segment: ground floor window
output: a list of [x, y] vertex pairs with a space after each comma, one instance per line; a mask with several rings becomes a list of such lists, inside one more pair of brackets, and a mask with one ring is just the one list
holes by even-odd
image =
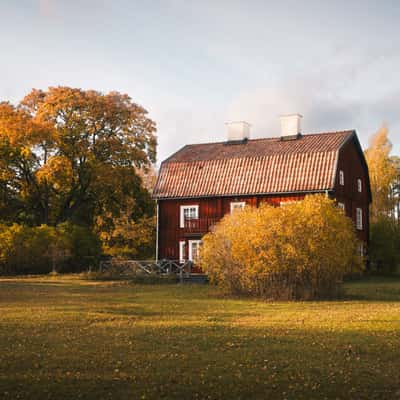
[[359, 251], [359, 254], [362, 258], [364, 255], [364, 243], [362, 242], [360, 242], [358, 247]]
[[300, 202], [300, 200], [287, 200], [285, 201], [280, 201], [279, 205], [282, 207], [283, 206], [285, 206], [293, 204]]
[[189, 240], [189, 249], [188, 247], [189, 252], [188, 256], [189, 260], [195, 262], [198, 260], [199, 256], [200, 247], [202, 242], [200, 241], [202, 240]]
[[231, 213], [235, 211], [236, 210], [240, 210], [244, 208], [246, 203], [244, 202], [231, 202], [230, 205], [230, 211]]
[[363, 216], [362, 209], [360, 208], [356, 208], [356, 227], [358, 230], [362, 230], [363, 228]]
[[179, 261], [180, 263], [184, 263], [186, 258], [186, 242], [184, 241], [179, 241]]
[[337, 204], [338, 208], [340, 208], [344, 213], [345, 211], [345, 204], [342, 202], [338, 202]]

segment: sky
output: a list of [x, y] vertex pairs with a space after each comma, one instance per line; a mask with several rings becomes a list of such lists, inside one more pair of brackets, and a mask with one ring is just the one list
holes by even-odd
[[248, 1], [132, 0], [0, 0], [0, 99], [17, 103], [32, 89], [63, 85], [106, 92], [116, 90], [130, 95], [133, 100], [147, 109], [150, 117], [157, 123], [158, 147], [158, 163], [186, 144], [225, 140], [225, 121], [244, 120], [251, 124], [251, 138], [279, 136], [279, 114], [302, 113], [303, 133], [356, 129], [364, 149], [368, 144], [368, 138], [384, 124], [388, 126], [390, 138], [394, 145], [393, 153], [400, 154], [400, 1], [394, 0], [312, 0]]

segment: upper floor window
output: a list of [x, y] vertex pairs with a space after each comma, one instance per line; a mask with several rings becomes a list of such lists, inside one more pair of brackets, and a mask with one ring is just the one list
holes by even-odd
[[339, 172], [339, 184], [343, 186], [344, 184], [344, 172], [345, 171], [341, 170]]
[[357, 188], [358, 192], [362, 192], [362, 181], [359, 177], [357, 180]]
[[197, 205], [186, 205], [184, 206], [180, 206], [180, 227], [183, 228], [185, 227], [185, 220], [196, 219], [198, 219], [199, 215], [199, 206]]
[[363, 216], [362, 209], [360, 208], [356, 208], [356, 227], [358, 230], [362, 230], [363, 228]]
[[239, 210], [244, 208], [246, 203], [244, 202], [231, 202], [230, 205], [230, 211], [231, 213], [236, 210]]
[[338, 202], [337, 205], [344, 213], [345, 211], [345, 203], [341, 202]]

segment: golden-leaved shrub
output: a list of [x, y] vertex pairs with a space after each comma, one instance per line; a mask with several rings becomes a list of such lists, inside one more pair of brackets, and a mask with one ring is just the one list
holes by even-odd
[[211, 281], [224, 287], [233, 293], [247, 294], [274, 299], [306, 299], [335, 297], [338, 293], [344, 275], [362, 271], [362, 260], [357, 254], [357, 239], [352, 221], [343, 214], [333, 201], [322, 195], [307, 196], [303, 201], [288, 204], [283, 207], [274, 207], [267, 205], [262, 205], [258, 208], [247, 207], [230, 215], [225, 216], [215, 229], [204, 237], [200, 260], [201, 267], [208, 274]]

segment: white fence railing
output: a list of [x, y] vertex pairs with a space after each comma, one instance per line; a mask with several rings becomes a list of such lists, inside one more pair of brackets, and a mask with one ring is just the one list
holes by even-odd
[[161, 275], [174, 274], [178, 276], [182, 282], [185, 275], [189, 277], [192, 272], [193, 262], [188, 260], [182, 264], [177, 260], [129, 260], [113, 258], [112, 259], [100, 262], [99, 272], [109, 272], [116, 275], [123, 276], [135, 276], [139, 274], [156, 275]]

